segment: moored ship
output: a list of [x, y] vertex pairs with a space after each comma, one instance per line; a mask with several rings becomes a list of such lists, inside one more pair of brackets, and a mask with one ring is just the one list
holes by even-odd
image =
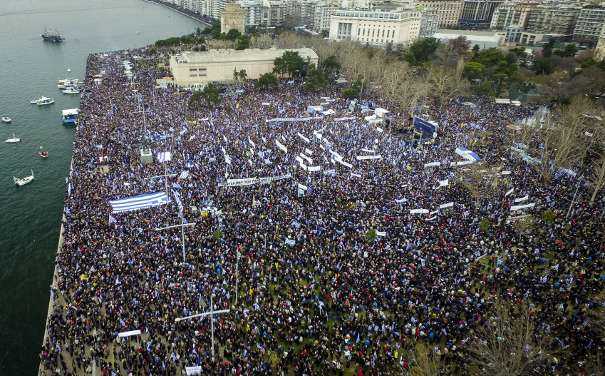
[[50, 29], [46, 29], [41, 35], [44, 41], [52, 43], [61, 43], [64, 41], [64, 37], [56, 30]]

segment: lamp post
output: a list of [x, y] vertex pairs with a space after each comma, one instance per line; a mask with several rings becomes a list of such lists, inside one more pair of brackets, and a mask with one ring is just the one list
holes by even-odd
[[213, 301], [213, 294], [210, 297], [210, 309], [209, 311], [196, 314], [188, 316], [177, 318], [175, 319], [175, 323], [186, 320], [197, 318], [202, 318], [208, 316], [210, 317], [211, 327], [211, 346], [212, 360], [214, 361], [215, 357], [214, 346], [214, 315], [221, 314], [229, 313], [231, 311], [228, 309], [218, 310], [214, 310]]

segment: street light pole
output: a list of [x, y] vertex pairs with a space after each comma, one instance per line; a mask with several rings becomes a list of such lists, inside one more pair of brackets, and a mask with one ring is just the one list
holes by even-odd
[[160, 231], [179, 227], [181, 228], [182, 251], [183, 263], [185, 263], [186, 259], [186, 252], [184, 234], [184, 227], [195, 226], [197, 222], [188, 223], [184, 223], [184, 219], [182, 217], [181, 219], [181, 224], [168, 226], [160, 228], [155, 228], [156, 231]]
[[215, 357], [214, 344], [214, 315], [221, 314], [229, 313], [231, 309], [218, 310], [214, 311], [213, 300], [213, 294], [211, 294], [210, 299], [210, 311], [205, 312], [175, 319], [175, 323], [185, 320], [192, 319], [200, 317], [202, 318], [208, 316], [210, 317], [211, 323], [211, 346], [212, 360], [214, 361]]

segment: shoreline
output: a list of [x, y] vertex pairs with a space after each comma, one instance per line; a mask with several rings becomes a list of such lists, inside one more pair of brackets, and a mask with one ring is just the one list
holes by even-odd
[[160, 0], [144, 0], [145, 2], [157, 4], [166, 8], [168, 8], [189, 18], [199, 22], [208, 27], [213, 26], [205, 20], [200, 17], [202, 17], [201, 15], [197, 15], [183, 11], [183, 9], [174, 5], [167, 3], [164, 2]]
[[[57, 267], [56, 258], [61, 251], [64, 239], [63, 235], [64, 231], [65, 214], [63, 211], [61, 219], [61, 224], [57, 250], [55, 258], [55, 264], [54, 268], [53, 275], [50, 287], [57, 289]], [[44, 346], [47, 340], [48, 336], [48, 324], [51, 316], [54, 309], [54, 304], [56, 300], [56, 297], [54, 293], [52, 293], [49, 301], [47, 314], [45, 322], [45, 327], [44, 334], [41, 346]], [[40, 360], [38, 370], [38, 375], [41, 376], [44, 374], [42, 364]]]

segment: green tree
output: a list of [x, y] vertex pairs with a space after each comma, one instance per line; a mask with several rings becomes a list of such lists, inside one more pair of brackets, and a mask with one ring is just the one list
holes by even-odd
[[551, 58], [544, 58], [540, 59], [536, 59], [533, 66], [534, 70], [537, 75], [547, 75], [551, 74], [554, 70], [554, 66]]
[[474, 61], [470, 61], [464, 65], [463, 76], [471, 81], [474, 80], [483, 78], [485, 73], [485, 66], [479, 62]]
[[345, 98], [349, 99], [358, 98], [361, 93], [362, 83], [359, 79], [353, 82], [350, 87], [343, 90], [342, 93]]
[[552, 56], [552, 54], [554, 46], [554, 40], [550, 39], [548, 43], [545, 44], [542, 51], [543, 57], [547, 58]]
[[325, 88], [328, 82], [326, 75], [324, 72], [318, 69], [314, 65], [310, 65], [305, 79], [304, 85], [303, 85], [306, 90], [313, 91], [317, 91], [323, 88]]
[[337, 60], [337, 59], [333, 54], [320, 62], [320, 69], [324, 72], [325, 72], [328, 77], [335, 77], [339, 72], [341, 67]]
[[225, 37], [230, 40], [234, 41], [240, 37], [241, 35], [241, 34], [238, 30], [234, 29], [230, 29], [232, 30], [229, 30]]
[[305, 62], [301, 56], [295, 51], [285, 51], [283, 55], [279, 57], [274, 60], [274, 72], [281, 75], [286, 74], [290, 77], [300, 77], [304, 75], [305, 69]]
[[257, 87], [262, 90], [266, 90], [272, 88], [277, 87], [278, 83], [278, 80], [274, 73], [266, 73], [262, 75], [261, 75], [258, 80], [256, 84]]
[[407, 50], [404, 55], [404, 59], [411, 65], [417, 66], [421, 65], [425, 63], [433, 56], [439, 45], [439, 41], [434, 38], [423, 38], [414, 42]]
[[470, 41], [464, 36], [459, 36], [458, 38], [452, 39], [448, 41], [448, 48], [453, 52], [459, 56], [463, 56], [467, 54], [469, 49], [470, 49]]
[[245, 69], [241, 69], [243, 70], [240, 70], [238, 75], [240, 80], [245, 81], [247, 78], [247, 71]]
[[250, 42], [250, 37], [246, 35], [241, 35], [236, 39], [235, 48], [237, 50], [243, 50], [249, 48]]

